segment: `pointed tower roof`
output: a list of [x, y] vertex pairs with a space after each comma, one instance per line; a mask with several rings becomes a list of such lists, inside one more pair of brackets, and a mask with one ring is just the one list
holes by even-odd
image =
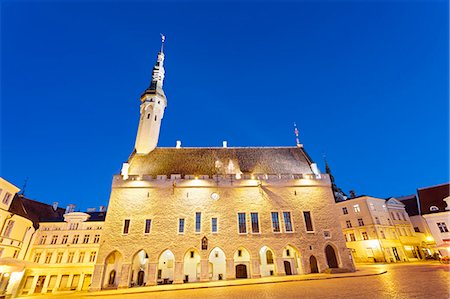
[[147, 94], [154, 94], [158, 93], [164, 96], [164, 92], [162, 88], [164, 79], [165, 72], [163, 64], [164, 60], [164, 47], [165, 37], [162, 33], [161, 36], [161, 48], [157, 56], [157, 60], [153, 68], [152, 73], [152, 78], [151, 82], [149, 86], [143, 93], [141, 96], [141, 98]]

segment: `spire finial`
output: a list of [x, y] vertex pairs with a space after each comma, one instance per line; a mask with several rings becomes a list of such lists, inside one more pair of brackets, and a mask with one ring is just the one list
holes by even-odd
[[26, 177], [26, 180], [25, 178], [24, 183], [20, 193], [18, 194], [24, 196], [25, 196], [25, 192], [27, 184], [27, 182], [29, 178], [30, 177]]
[[299, 132], [297, 128], [295, 121], [294, 124], [294, 131], [296, 138], [296, 143], [297, 147], [301, 148], [302, 147], [304, 146], [301, 143], [300, 145], [299, 136]]
[[160, 52], [163, 53], [163, 48], [165, 40], [165, 35], [161, 33], [160, 32], [161, 38], [161, 48]]

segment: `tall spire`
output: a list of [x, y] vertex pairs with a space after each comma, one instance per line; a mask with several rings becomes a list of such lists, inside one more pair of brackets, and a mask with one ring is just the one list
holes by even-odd
[[161, 46], [160, 53], [161, 53], [165, 52], [163, 50], [165, 39], [165, 35], [164, 35], [161, 33], [160, 32], [161, 38]]
[[296, 138], [296, 146], [300, 148], [304, 146], [300, 143], [299, 138], [299, 132], [297, 128], [295, 121], [294, 123], [294, 131]]
[[164, 65], [163, 66], [164, 58], [164, 51], [163, 53], [164, 47], [165, 37], [162, 33], [161, 36], [161, 47], [159, 52], [157, 56], [157, 60], [153, 68], [152, 73], [152, 78], [151, 82], [149, 86], [143, 93], [141, 96], [141, 98], [145, 96], [147, 94], [154, 94], [158, 93], [164, 96], [164, 92], [162, 88], [165, 74]]

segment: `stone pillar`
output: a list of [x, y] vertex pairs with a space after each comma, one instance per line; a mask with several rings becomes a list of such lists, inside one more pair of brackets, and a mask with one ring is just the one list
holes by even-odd
[[93, 266], [95, 267], [94, 268], [91, 281], [91, 286], [89, 287], [89, 291], [97, 291], [101, 290], [102, 286], [102, 279], [105, 266], [101, 264], [97, 264]]
[[232, 259], [226, 259], [226, 279], [229, 280], [235, 279], [235, 272], [234, 259], [230, 258]]
[[52, 293], [55, 293], [58, 289], [60, 285], [62, 278], [62, 274], [59, 274], [57, 277], [54, 288], [53, 287]]
[[79, 291], [81, 291], [84, 281], [85, 277], [85, 273], [83, 271], [80, 275], [80, 277], [77, 288], [76, 290]]
[[260, 267], [260, 260], [259, 255], [258, 257], [254, 258], [251, 259], [251, 278], [261, 278]]
[[37, 280], [38, 282], [39, 275], [35, 275], [33, 279], [31, 287], [28, 293], [28, 295], [30, 295], [34, 293], [36, 286]]
[[122, 267], [120, 275], [120, 279], [119, 281], [118, 288], [128, 288], [129, 286], [129, 274], [131, 268], [131, 264], [123, 264]]
[[184, 265], [182, 261], [177, 261], [175, 262], [174, 277], [174, 284], [182, 284], [184, 279], [183, 271], [184, 269]]
[[50, 275], [46, 275], [46, 276], [42, 290], [42, 293], [47, 293], [47, 289], [49, 284], [50, 279]]
[[156, 277], [157, 271], [157, 267], [158, 263], [148, 263], [148, 270], [146, 286], [156, 285], [157, 275]]
[[200, 281], [204, 282], [205, 281], [209, 281], [209, 263], [208, 259], [201, 259], [200, 262]]
[[282, 258], [275, 258], [276, 268], [276, 275], [279, 276], [284, 276], [286, 275], [284, 267], [284, 259]]

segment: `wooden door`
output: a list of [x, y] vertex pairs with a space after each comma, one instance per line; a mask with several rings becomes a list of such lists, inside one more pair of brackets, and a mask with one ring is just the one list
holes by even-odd
[[238, 264], [240, 265], [236, 265], [236, 278], [247, 278], [247, 266], [242, 264]]
[[292, 275], [291, 264], [289, 261], [284, 261], [285, 274], [288, 275]]

